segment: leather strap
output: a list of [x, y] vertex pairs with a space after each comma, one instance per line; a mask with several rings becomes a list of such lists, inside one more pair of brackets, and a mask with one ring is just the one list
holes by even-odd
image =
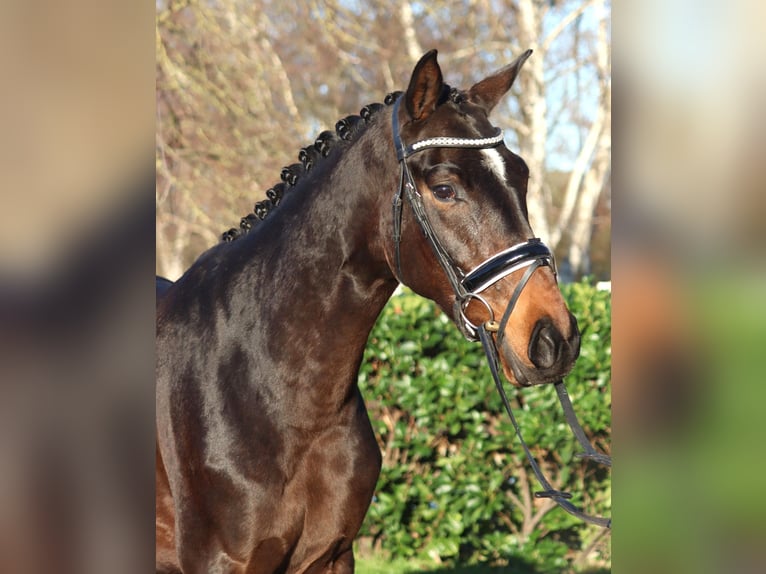
[[506, 327], [511, 314], [514, 309], [522, 290], [525, 287], [535, 270], [543, 264], [541, 260], [535, 260], [528, 268], [515, 288], [507, 305], [498, 327], [497, 346], [501, 347]]
[[[513, 427], [530, 465], [537, 479], [543, 490], [534, 493], [535, 498], [552, 498], [558, 506], [570, 514], [584, 521], [607, 528], [611, 528], [611, 519], [587, 514], [569, 501], [572, 497], [571, 493], [555, 489], [546, 478], [523, 438], [520, 427], [514, 415], [499, 373], [497, 351], [490, 335], [483, 324], [478, 329], [478, 334], [488, 362], [493, 379], [500, 395], [505, 409], [512, 423]], [[605, 457], [611, 467], [611, 458], [596, 452], [585, 438], [586, 451], [591, 451], [600, 457]], [[574, 418], [577, 427], [584, 438], [585, 436], [571, 408], [571, 402], [569, 402], [569, 410]], [[563, 381], [558, 381], [557, 390], [563, 388], [566, 393]], [[599, 460], [587, 452], [582, 456]]]
[[406, 161], [406, 157], [412, 153], [434, 146], [422, 146], [413, 151], [411, 146], [406, 148], [401, 139], [398, 117], [402, 99], [400, 96], [394, 104], [392, 114], [392, 127], [393, 139], [400, 165], [400, 177], [399, 188], [395, 194], [393, 202], [395, 257], [398, 279], [403, 281], [400, 250], [402, 210], [403, 206], [403, 194], [409, 202], [417, 221], [428, 241], [454, 292], [459, 300], [464, 300], [468, 294], [461, 282], [463, 275], [459, 268], [451, 259], [448, 253], [439, 240], [430, 223], [420, 194], [417, 190], [415, 183]]

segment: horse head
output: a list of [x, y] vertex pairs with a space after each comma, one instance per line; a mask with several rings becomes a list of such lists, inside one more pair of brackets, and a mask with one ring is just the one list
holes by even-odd
[[424, 55], [414, 69], [406, 92], [400, 95], [393, 108], [392, 133], [401, 168], [399, 189], [394, 199], [393, 236], [385, 255], [393, 274], [414, 291], [437, 302], [467, 337], [475, 339], [480, 325], [491, 331], [506, 378], [520, 387], [557, 381], [570, 371], [579, 353], [580, 337], [576, 321], [568, 309], [558, 288], [552, 252], [534, 235], [529, 222], [526, 197], [529, 172], [525, 161], [504, 145], [501, 131], [490, 123], [489, 114], [511, 87], [531, 50], [463, 92], [445, 85], [435, 50]]

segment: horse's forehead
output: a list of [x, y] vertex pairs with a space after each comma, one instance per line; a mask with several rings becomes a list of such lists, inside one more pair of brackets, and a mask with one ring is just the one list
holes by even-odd
[[[462, 104], [459, 109], [452, 105], [446, 104], [437, 109], [416, 139], [421, 140], [436, 137], [478, 138], [489, 137], [496, 133], [496, 129], [486, 115], [478, 107]], [[516, 166], [512, 160], [509, 165], [508, 158], [497, 147], [475, 150], [481, 153], [481, 164], [500, 181], [503, 186], [507, 185], [515, 177], [508, 171], [514, 171]], [[453, 160], [457, 157], [463, 158], [468, 162], [468, 158], [459, 154], [459, 150], [447, 150], [454, 152], [449, 154]], [[477, 157], [471, 154], [471, 158]]]
[[501, 153], [495, 148], [481, 149], [481, 151], [483, 158], [483, 163], [500, 181], [504, 186], [507, 182], [506, 165]]

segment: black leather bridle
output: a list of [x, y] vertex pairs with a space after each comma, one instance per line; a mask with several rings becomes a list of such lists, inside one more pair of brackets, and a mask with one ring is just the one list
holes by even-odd
[[[399, 107], [403, 98], [399, 97], [393, 105], [393, 138], [400, 166], [400, 183], [393, 200], [393, 218], [396, 273], [401, 282], [402, 276], [400, 248], [402, 212], [404, 198], [408, 200], [417, 221], [428, 241], [456, 296], [455, 315], [462, 333], [471, 341], [479, 341], [477, 328], [465, 315], [465, 309], [472, 299], [480, 301], [487, 309], [490, 315], [489, 324], [495, 323], [492, 309], [480, 293], [512, 272], [530, 266], [548, 265], [555, 270], [553, 253], [537, 237], [513, 246], [489, 258], [469, 272], [464, 272], [451, 258], [432, 227], [426, 213], [422, 197], [417, 188], [406, 161], [413, 154], [431, 148], [459, 148], [486, 149], [495, 147], [504, 141], [503, 131], [498, 128], [494, 135], [486, 138], [464, 138], [438, 137], [419, 141], [411, 145], [405, 145], [401, 138], [398, 119]], [[513, 297], [511, 308], [515, 303]]]
[[[465, 138], [439, 137], [427, 139], [408, 145], [402, 141], [399, 122], [399, 107], [403, 98], [399, 97], [393, 105], [392, 116], [393, 139], [400, 167], [400, 183], [393, 200], [393, 237], [395, 249], [395, 262], [397, 277], [402, 282], [401, 253], [401, 224], [404, 199], [408, 201], [416, 220], [427, 239], [455, 294], [454, 314], [461, 331], [468, 340], [481, 342], [496, 386], [527, 458], [543, 490], [535, 493], [536, 498], [551, 498], [565, 511], [585, 521], [611, 529], [611, 519], [589, 515], [571, 503], [572, 494], [554, 489], [546, 478], [523, 438], [506, 393], [498, 367], [498, 350], [504, 335], [506, 325], [522, 291], [536, 269], [542, 266], [550, 266], [556, 276], [555, 259], [550, 249], [538, 238], [532, 238], [495, 254], [468, 272], [464, 272], [452, 259], [440, 241], [428, 219], [422, 199], [406, 161], [408, 157], [422, 150], [433, 148], [453, 148], [486, 149], [496, 147], [503, 141], [503, 132], [498, 128], [494, 135], [483, 138]], [[593, 448], [578, 421], [563, 381], [557, 381], [554, 385], [568, 424], [585, 452], [575, 455], [611, 467], [611, 458]], [[525, 268], [525, 272], [515, 288], [499, 323], [494, 318], [493, 310], [480, 293], [511, 273]], [[489, 320], [476, 326], [465, 316], [465, 310], [472, 299], [476, 299], [486, 307], [489, 313]], [[496, 333], [497, 342], [492, 338], [491, 333]]]

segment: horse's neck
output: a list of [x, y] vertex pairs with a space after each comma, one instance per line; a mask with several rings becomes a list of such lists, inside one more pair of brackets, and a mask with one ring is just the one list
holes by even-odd
[[362, 158], [366, 144], [360, 140], [344, 151], [342, 158], [319, 178], [314, 178], [295, 190], [254, 232], [221, 249], [232, 249], [233, 268], [237, 269], [226, 305], [230, 305], [228, 334], [231, 342], [248, 340], [262, 356], [254, 359], [290, 379], [290, 384], [303, 386], [319, 404], [336, 402], [347, 396], [356, 376], [368, 335], [383, 307], [397, 285], [385, 260], [382, 243], [391, 238], [381, 237], [380, 210], [391, 202], [388, 188], [382, 190], [381, 181], [396, 181], [396, 158]]

